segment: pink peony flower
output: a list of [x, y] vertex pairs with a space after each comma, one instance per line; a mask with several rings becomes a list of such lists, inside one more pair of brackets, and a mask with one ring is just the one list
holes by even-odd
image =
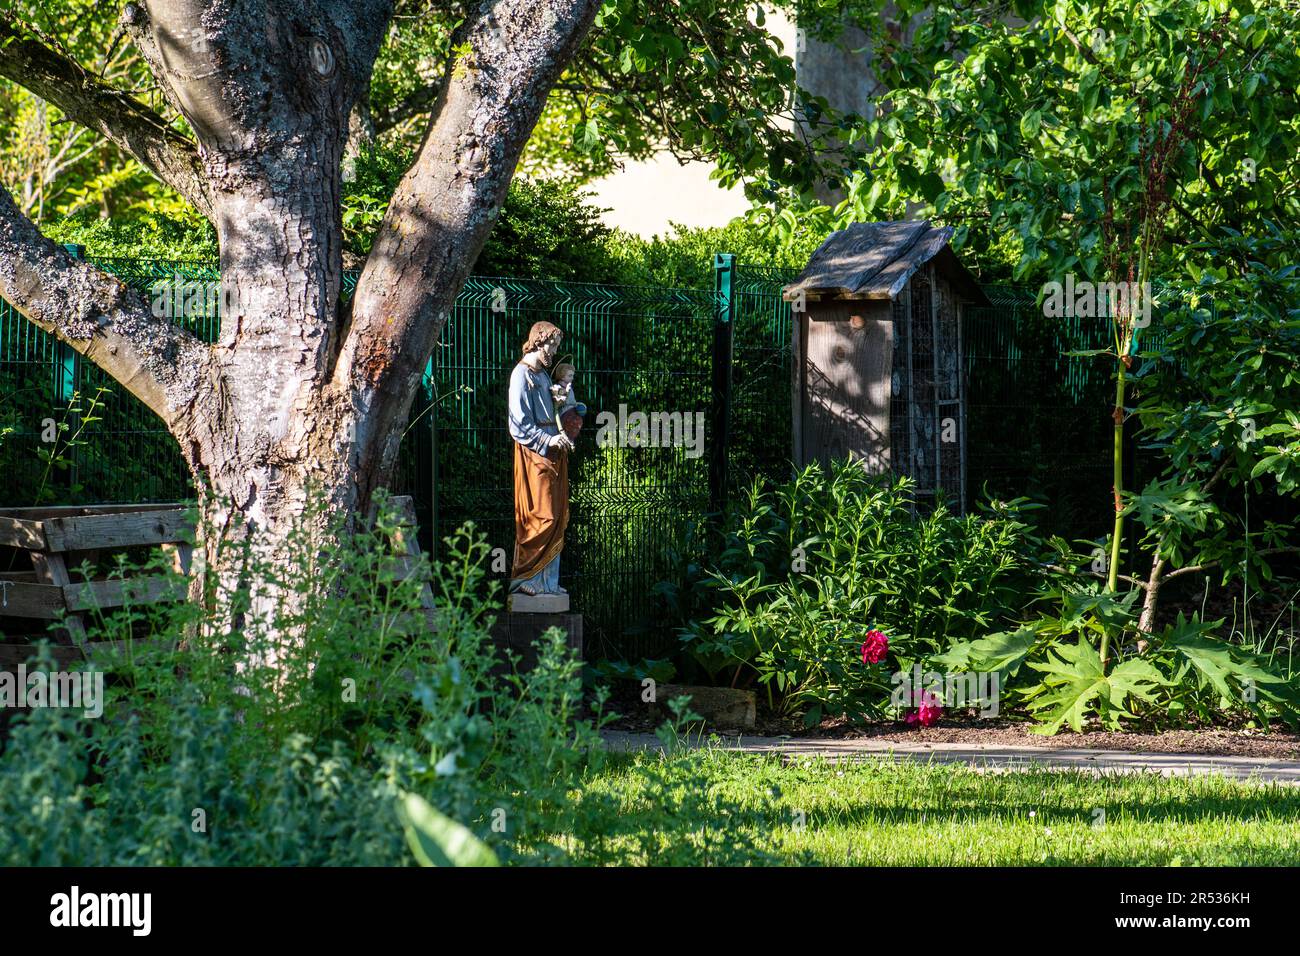
[[862, 660], [864, 664], [873, 664], [878, 663], [884, 659], [889, 647], [889, 641], [885, 634], [877, 630], [867, 632], [866, 638], [861, 647]]
[[910, 726], [918, 725], [925, 727], [933, 726], [939, 719], [942, 714], [942, 703], [932, 691], [926, 690], [922, 692], [919, 707], [907, 715], [905, 719], [906, 724]]

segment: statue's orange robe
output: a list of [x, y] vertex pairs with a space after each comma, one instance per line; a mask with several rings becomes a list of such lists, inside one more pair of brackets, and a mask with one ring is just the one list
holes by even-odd
[[525, 580], [534, 576], [544, 568], [562, 551], [569, 518], [568, 455], [564, 450], [553, 449], [548, 457], [541, 455], [513, 441], [514, 451], [514, 488], [516, 541], [512, 579]]

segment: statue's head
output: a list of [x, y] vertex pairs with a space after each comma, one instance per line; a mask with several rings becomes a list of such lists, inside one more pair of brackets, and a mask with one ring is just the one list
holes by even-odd
[[546, 321], [539, 321], [533, 324], [523, 345], [522, 352], [524, 356], [537, 351], [541, 352], [544, 365], [549, 367], [553, 362], [563, 337], [562, 331], [555, 325]]

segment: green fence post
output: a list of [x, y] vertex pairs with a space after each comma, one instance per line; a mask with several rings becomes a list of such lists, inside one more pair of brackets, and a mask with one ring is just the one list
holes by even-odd
[[734, 320], [735, 316], [734, 285], [736, 267], [734, 254], [720, 253], [714, 257], [715, 305], [712, 363], [711, 425], [708, 436], [710, 456], [709, 469], [709, 508], [711, 512], [720, 512], [726, 507], [728, 487], [728, 459], [732, 397], [732, 367], [734, 352]]
[[[54, 390], [56, 401], [60, 404], [67, 404], [76, 390], [77, 370], [77, 352], [64, 341], [56, 339], [55, 345], [54, 378]], [[85, 252], [84, 246], [76, 244], [64, 244], [64, 248], [74, 259], [83, 259]]]
[[[428, 488], [429, 494], [429, 522], [427, 533], [429, 544], [427, 552], [433, 560], [437, 559], [440, 541], [438, 531], [438, 443], [437, 410], [436, 406], [430, 409], [428, 422], [429, 434]], [[424, 375], [427, 383], [430, 404], [434, 405], [437, 399], [437, 389], [434, 360], [432, 354], [427, 363]]]
[[[79, 355], [69, 344], [60, 339], [56, 339], [54, 350], [54, 397], [57, 405], [66, 407], [71, 403], [78, 387]], [[76, 486], [78, 469], [77, 452], [73, 448], [66, 478], [66, 484], [69, 491]], [[69, 243], [62, 246], [73, 259], [84, 259], [85, 247], [79, 244]], [[76, 432], [78, 425], [76, 413], [69, 410], [69, 431]]]

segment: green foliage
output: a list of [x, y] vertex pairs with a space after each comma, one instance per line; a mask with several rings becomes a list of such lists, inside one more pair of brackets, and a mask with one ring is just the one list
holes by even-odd
[[[615, 170], [622, 160], [644, 158], [667, 147], [681, 157], [714, 161], [724, 185], [744, 180], [754, 189], [810, 186], [820, 165], [841, 150], [830, 134], [797, 135], [795, 114], [829, 116], [827, 104], [796, 89], [794, 62], [749, 3], [692, 0], [671, 3], [609, 0], [602, 8], [592, 31], [552, 92], [519, 166], [525, 174], [580, 183]], [[141, 166], [18, 86], [0, 80], [0, 119], [23, 132], [0, 155], [0, 177], [16, 192], [24, 209], [38, 216], [90, 206], [108, 217], [132, 210], [173, 215], [184, 205], [170, 190], [159, 187]], [[465, 16], [460, 7], [399, 0], [369, 81], [360, 127], [371, 127], [375, 147], [409, 155], [418, 147], [447, 74], [466, 69], [475, 52], [452, 38]], [[14, 25], [48, 38], [89, 73], [120, 92], [137, 96], [182, 132], [186, 124], [153, 89], [152, 78], [129, 40], [120, 38], [115, 10], [84, 0], [14, 0]], [[350, 230], [359, 237], [389, 192], [372, 193], [361, 185], [347, 210]]]
[[[585, 717], [578, 668], [559, 629], [549, 631], [539, 647], [539, 663], [526, 674], [496, 652], [487, 634], [495, 607], [483, 570], [488, 546], [465, 529], [448, 541], [448, 559], [435, 566], [405, 564], [396, 518], [383, 505], [375, 529], [345, 535], [313, 506], [294, 533], [289, 567], [269, 569], [251, 548], [239, 593], [222, 593], [207, 574], [199, 578], [217, 614], [197, 604], [132, 604], [90, 623], [90, 640], [123, 640], [117, 653], [101, 651], [94, 665], [107, 671], [103, 716], [95, 720], [68, 709], [38, 708], [10, 720], [0, 763], [0, 861], [7, 865], [375, 865], [612, 864], [648, 858], [665, 865], [705, 862], [726, 865], [765, 860], [736, 801], [699, 788], [677, 763], [649, 762], [619, 772], [627, 790], [610, 793], [598, 785], [606, 760], [594, 730], [603, 720], [601, 694]], [[679, 743], [684, 724], [696, 719], [682, 700], [664, 737]], [[282, 596], [270, 619], [250, 611], [262, 591]], [[420, 591], [431, 584], [437, 605], [431, 627], [420, 610]], [[141, 567], [118, 566], [117, 575], [168, 574], [163, 561]], [[30, 668], [54, 669], [48, 644], [41, 643]], [[664, 819], [690, 827], [689, 836], [664, 840]], [[228, 622], [242, 608], [244, 626], [231, 633]]]
[[[843, 147], [819, 127], [803, 137], [797, 133], [796, 117], [830, 115], [826, 100], [808, 95], [797, 87], [793, 57], [768, 30], [762, 7], [714, 0], [677, 0], [672, 3], [608, 0], [599, 11], [584, 54], [574, 61], [553, 93], [542, 126], [544, 141], [530, 147], [532, 162], [562, 172], [566, 166], [580, 176], [608, 171], [620, 157], [643, 158], [666, 147], [679, 157], [713, 161], [720, 184], [725, 188], [744, 181], [747, 192], [754, 196], [777, 187], [809, 188], [823, 164], [833, 164]], [[569, 159], [558, 156], [565, 139]]]
[[[397, 521], [386, 512], [374, 530], [350, 535], [310, 514], [294, 533], [292, 561], [274, 569], [249, 551], [245, 591], [224, 593], [208, 575], [204, 587], [218, 614], [206, 614], [198, 604], [128, 606], [91, 623], [91, 641], [122, 640], [123, 653], [95, 659], [110, 672], [102, 719], [41, 707], [13, 720], [0, 762], [0, 809], [11, 822], [0, 834], [0, 862], [18, 864], [139, 865], [376, 865], [410, 863], [404, 826], [421, 833], [421, 852], [431, 857], [436, 840], [459, 831], [434, 824], [433, 812], [461, 822], [502, 861], [563, 857], [552, 835], [564, 828], [568, 781], [578, 768], [600, 758], [592, 723], [581, 718], [580, 668], [556, 630], [539, 649], [539, 666], [523, 674], [497, 653], [488, 635], [494, 607], [483, 577], [487, 546], [464, 532], [449, 542], [447, 563], [409, 569], [392, 541]], [[464, 834], [442, 851], [458, 862], [486, 857]], [[436, 626], [430, 628], [420, 610], [420, 590], [430, 582], [437, 597]], [[280, 596], [271, 618], [251, 611], [259, 594]], [[232, 634], [227, 623], [243, 613], [244, 626]], [[53, 667], [46, 650], [35, 666]], [[139, 572], [123, 563], [117, 576]]]
[[676, 667], [670, 659], [644, 659], [635, 663], [623, 660], [603, 660], [593, 663], [594, 673], [607, 680], [630, 680], [639, 682], [648, 679], [661, 683], [669, 683], [676, 674]]
[[411, 851], [422, 866], [459, 867], [496, 866], [497, 860], [495, 854], [466, 828], [440, 813], [418, 794], [403, 794], [399, 804], [399, 816], [402, 821]]
[[87, 213], [79, 213], [68, 217], [55, 219], [42, 224], [42, 233], [57, 243], [79, 244], [85, 247], [88, 254], [98, 257], [154, 258], [181, 261], [211, 261], [217, 259], [217, 242], [214, 227], [197, 217], [173, 218], [159, 214], [105, 218]]
[[1165, 706], [1169, 717], [1187, 717], [1207, 723], [1227, 713], [1245, 711], [1264, 727], [1275, 713], [1293, 725], [1300, 716], [1300, 694], [1289, 675], [1283, 674], [1275, 661], [1213, 636], [1224, 622], [1202, 622], [1195, 616], [1188, 620], [1180, 613], [1175, 621], [1154, 637], [1148, 654], [1167, 675], [1171, 687], [1175, 688]]
[[1159, 456], [1160, 474], [1140, 495], [1126, 497], [1126, 505], [1144, 527], [1143, 548], [1175, 565], [1211, 568], [1223, 582], [1243, 577], [1253, 585], [1272, 576], [1273, 556], [1300, 548], [1292, 523], [1271, 518], [1267, 509], [1252, 523], [1240, 504], [1243, 493], [1260, 500], [1295, 500], [1300, 489], [1300, 423], [1294, 411], [1300, 407], [1300, 279], [1293, 265], [1275, 266], [1268, 263], [1295, 259], [1296, 238], [1275, 228], [1269, 240], [1227, 240], [1215, 244], [1214, 258], [1227, 262], [1241, 258], [1249, 263], [1241, 273], [1225, 268], [1201, 274], [1201, 280], [1163, 320], [1164, 350], [1144, 352], [1135, 376], [1141, 397], [1136, 409], [1145, 445]]
[[[61, 411], [60, 419], [53, 423], [54, 440], [50, 442], [43, 441], [36, 448], [37, 459], [44, 467], [40, 480], [36, 487], [32, 503], [38, 505], [62, 500], [79, 498], [83, 490], [75, 476], [75, 458], [77, 449], [92, 446], [85, 436], [87, 428], [102, 420], [103, 396], [109, 390], [101, 387], [95, 393], [84, 400], [80, 392], [74, 392], [66, 408]], [[51, 486], [51, 478], [56, 473], [68, 479], [57, 490]]]
[[1040, 683], [1033, 685], [1026, 693], [1029, 710], [1041, 722], [1032, 730], [1047, 735], [1055, 734], [1065, 722], [1076, 732], [1082, 732], [1085, 718], [1092, 712], [1096, 713], [1103, 727], [1113, 730], [1120, 729], [1121, 719], [1135, 716], [1124, 708], [1130, 697], [1149, 703], [1155, 701], [1155, 690], [1164, 682], [1159, 672], [1147, 661], [1135, 658], [1123, 661], [1108, 671], [1103, 670], [1101, 657], [1089, 641], [1081, 639], [1075, 644], [1056, 643], [1048, 649], [1042, 662], [1029, 662], [1028, 666], [1044, 675]]
[[[1141, 590], [1112, 594], [1095, 583], [1082, 586], [1068, 568], [1050, 571], [1046, 547], [1023, 517], [1024, 503], [995, 505], [986, 516], [954, 517], [941, 508], [927, 517], [912, 514], [907, 481], [892, 485], [869, 477], [856, 464], [838, 463], [830, 474], [812, 465], [785, 486], [753, 488], [727, 519], [724, 540], [704, 565], [688, 564], [681, 587], [666, 583], [657, 588], [673, 614], [688, 622], [680, 634], [687, 664], [731, 686], [762, 685], [776, 711], [802, 714], [810, 725], [826, 717], [878, 718], [886, 714], [891, 671], [909, 671], [915, 662], [952, 673], [998, 673], [1005, 703], [1021, 702], [1041, 733], [1054, 734], [1066, 725], [1078, 732], [1094, 720], [1107, 729], [1253, 719], [1259, 723], [1300, 718], [1299, 698], [1286, 673], [1271, 657], [1211, 636], [1219, 625], [1183, 620], [1152, 635], [1137, 631], [1136, 606]], [[887, 633], [891, 666], [865, 666], [858, 653], [867, 630]], [[1198, 512], [1156, 505], [1151, 494], [1133, 507], [1194, 525]], [[1103, 672], [1098, 646], [1113, 637], [1119, 659]]]
[[[600, 219], [603, 209], [591, 204], [589, 195], [573, 183], [558, 179], [515, 178], [511, 184], [504, 205], [474, 268], [477, 275], [592, 282], [623, 285], [712, 288], [714, 253], [731, 251], [743, 266], [800, 269], [823, 236], [807, 232], [796, 241], [784, 243], [743, 219], [718, 228], [675, 227], [671, 235], [646, 240], [605, 226]], [[354, 180], [345, 183], [343, 209], [346, 249], [364, 257], [409, 158], [391, 149], [363, 150], [353, 165]]]
[[[689, 566], [685, 585], [662, 584], [659, 588], [673, 612], [689, 622], [681, 631], [682, 646], [691, 661], [710, 676], [733, 684], [756, 682], [765, 686], [770, 704], [786, 712], [802, 712], [811, 724], [832, 715], [863, 719], [881, 714], [889, 696], [889, 673], [946, 650], [955, 641], [975, 639], [1017, 620], [1044, 579], [1035, 558], [1040, 545], [1023, 516], [1024, 502], [995, 504], [988, 514], [957, 517], [941, 507], [925, 517], [913, 514], [909, 480], [890, 482], [867, 475], [859, 463], [838, 462], [828, 471], [814, 463], [789, 482], [769, 488], [758, 482], [726, 519], [724, 543], [710, 555], [707, 567]], [[863, 664], [860, 647], [871, 629], [886, 632], [892, 666]]]
[[344, 162], [341, 205], [344, 249], [355, 257], [363, 257], [369, 253], [375, 235], [383, 219], [392, 196], [411, 159], [411, 154], [389, 147], [368, 146]]
[[748, 220], [740, 219], [722, 227], [692, 228], [677, 225], [670, 234], [647, 239], [621, 233], [612, 238], [611, 243], [626, 278], [619, 281], [631, 284], [689, 288], [711, 288], [713, 283], [713, 256], [720, 251], [734, 254], [742, 270], [751, 267], [802, 270], [812, 252], [826, 235], [807, 230], [786, 242]]
[[1117, 5], [1085, 0], [1018, 0], [1008, 6], [1014, 15], [989, 14], [984, 3], [906, 0], [883, 12], [875, 3], [800, 4], [800, 23], [814, 35], [838, 35], [846, 22], [865, 31], [873, 44], [873, 75], [888, 92], [871, 115], [846, 118], [847, 137], [863, 152], [844, 183], [848, 198], [834, 209], [794, 196], [763, 214], [768, 222], [784, 230], [804, 218], [828, 224], [928, 216], [956, 227], [956, 243], [986, 281], [1014, 277], [1040, 283], [1072, 271], [1091, 278], [1150, 253], [1155, 274], [1171, 277], [1218, 264], [1195, 245], [1174, 239], [1218, 237], [1228, 230], [1259, 236], [1268, 220], [1292, 220], [1300, 209], [1288, 184], [1296, 179], [1300, 57], [1293, 41], [1298, 15], [1294, 7], [1241, 0], [1157, 0], [1139, 5]]
[[687, 739], [687, 727], [693, 723], [698, 724], [704, 719], [690, 708], [691, 699], [688, 694], [675, 697], [668, 701], [667, 708], [670, 713], [670, 718], [657, 728], [655, 733], [665, 753], [670, 754], [676, 753], [684, 746]]
[[[94, 131], [71, 122], [58, 108], [9, 80], [0, 78], [0, 123], [6, 134], [0, 142], [0, 180], [10, 189], [21, 210], [40, 224], [80, 211], [101, 215], [184, 215], [185, 205], [170, 189], [160, 186], [147, 170]], [[135, 92], [152, 85], [143, 61], [121, 37], [115, 13], [93, 0], [9, 0], [5, 4], [6, 26], [20, 36], [33, 36], [78, 63], [78, 70], [115, 88]]]
[[599, 219], [601, 210], [587, 202], [587, 195], [577, 187], [559, 180], [516, 180], [511, 185], [506, 202], [475, 266], [476, 274], [611, 283], [628, 283], [610, 249], [612, 233]]
[[929, 658], [929, 664], [958, 672], [1000, 672], [1004, 700], [1020, 699], [1037, 724], [1032, 731], [1052, 736], [1066, 725], [1077, 733], [1094, 722], [1108, 730], [1122, 730], [1134, 724], [1156, 727], [1184, 726], [1250, 718], [1265, 727], [1275, 717], [1293, 724], [1300, 718], [1300, 695], [1275, 661], [1215, 636], [1223, 621], [1207, 623], [1180, 615], [1174, 624], [1121, 648], [1122, 659], [1103, 674], [1097, 646], [1105, 634], [1136, 634], [1133, 611], [1137, 590], [1117, 598], [1094, 586], [1078, 588], [1064, 579], [1045, 593], [1059, 602], [1056, 607], [1019, 627], [980, 640], [957, 642], [946, 653]]
[[954, 644], [944, 653], [931, 656], [928, 660], [931, 664], [941, 666], [951, 672], [980, 671], [999, 674], [999, 686], [1006, 686], [1007, 682], [1016, 676], [1025, 660], [1039, 641], [1039, 631], [1032, 627], [1019, 627], [1012, 631], [997, 632], [973, 641], [962, 641]]

